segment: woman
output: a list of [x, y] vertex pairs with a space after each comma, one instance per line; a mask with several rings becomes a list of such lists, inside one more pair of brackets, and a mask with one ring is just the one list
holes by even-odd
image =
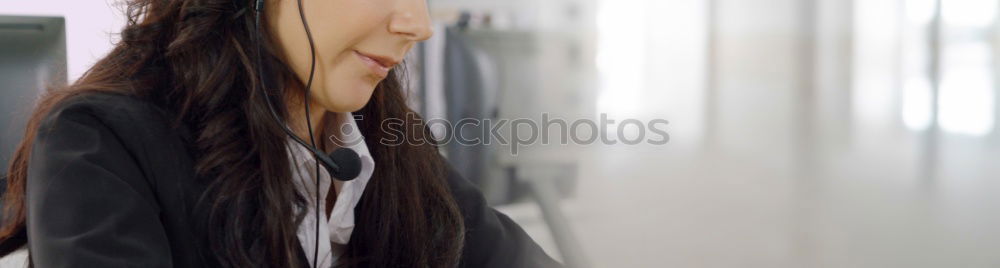
[[[422, 143], [385, 144], [379, 141], [392, 138], [382, 124], [388, 120], [409, 118], [395, 66], [414, 44], [431, 36], [425, 0], [223, 0], [129, 0], [128, 22], [116, 47], [74, 84], [45, 96], [34, 111], [27, 132], [10, 165], [8, 192], [4, 197], [4, 224], [0, 232], [0, 255], [27, 246], [32, 264], [39, 267], [333, 267], [543, 267], [557, 265], [509, 218], [488, 207], [476, 188], [447, 168], [434, 145]], [[328, 152], [338, 148], [352, 148], [361, 155], [360, 176], [348, 182], [334, 182], [307, 150], [312, 144]], [[426, 127], [411, 120], [397, 130], [411, 140], [423, 140], [430, 135]], [[295, 143], [284, 130], [286, 126], [308, 145]], [[363, 136], [363, 142], [347, 142]]]

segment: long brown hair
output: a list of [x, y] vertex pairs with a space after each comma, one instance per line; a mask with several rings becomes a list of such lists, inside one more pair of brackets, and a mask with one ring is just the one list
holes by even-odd
[[[30, 118], [25, 135], [9, 165], [8, 189], [3, 198], [3, 225], [0, 229], [0, 257], [26, 245], [25, 185], [29, 156], [40, 122], [56, 105], [73, 96], [95, 92], [113, 92], [130, 95], [155, 104], [176, 114], [175, 124], [187, 125], [193, 132], [196, 175], [210, 182], [195, 214], [197, 228], [204, 228], [203, 257], [212, 264], [228, 267], [294, 267], [299, 246], [295, 232], [304, 215], [293, 208], [306, 205], [304, 199], [293, 187], [284, 134], [268, 112], [265, 100], [253, 91], [260, 81], [256, 70], [252, 0], [128, 0], [124, 6], [128, 21], [115, 48], [71, 85], [51, 91], [40, 100]], [[381, 123], [391, 119], [418, 125], [406, 104], [398, 72], [394, 71], [377, 88], [369, 103], [355, 114], [364, 117], [358, 123], [377, 166], [356, 210], [357, 225], [340, 263], [345, 266], [384, 267], [449, 267], [458, 264], [465, 232], [461, 215], [447, 187], [443, 162], [434, 144], [384, 145], [379, 140], [391, 139]], [[279, 97], [272, 103], [284, 116], [286, 91], [303, 87], [271, 43], [265, 41], [262, 47], [264, 74], [271, 81], [291, 81], [292, 86], [268, 85], [269, 93]], [[398, 128], [410, 140], [432, 140], [426, 126]], [[269, 40], [274, 35], [262, 28], [263, 40]]]

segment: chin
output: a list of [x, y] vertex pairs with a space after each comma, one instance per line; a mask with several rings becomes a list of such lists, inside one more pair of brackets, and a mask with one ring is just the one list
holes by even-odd
[[336, 99], [325, 105], [326, 110], [333, 112], [343, 113], [344, 112], [354, 112], [359, 110], [363, 108], [367, 103], [368, 99], [370, 99], [370, 96], [341, 96]]
[[[375, 80], [368, 77], [357, 77], [341, 76], [336, 79], [331, 79], [333, 83], [325, 83], [324, 89], [326, 94], [319, 101], [329, 112], [354, 112], [363, 108], [370, 100], [380, 80]], [[336, 77], [334, 74], [330, 77]]]
[[364, 100], [363, 101], [359, 101], [348, 103], [343, 104], [344, 109], [342, 109], [346, 112], [355, 112], [362, 109], [367, 103], [368, 98], [364, 98]]
[[327, 110], [334, 112], [354, 112], [363, 108], [369, 101], [375, 88], [371, 88], [369, 89], [360, 89], [349, 92], [343, 92], [344, 94], [334, 94], [334, 99], [326, 106]]

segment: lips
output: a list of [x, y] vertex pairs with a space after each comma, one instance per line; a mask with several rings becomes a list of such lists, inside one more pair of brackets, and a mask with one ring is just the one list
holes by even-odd
[[370, 54], [363, 53], [358, 51], [354, 51], [356, 55], [369, 68], [372, 73], [381, 78], [387, 77], [390, 70], [400, 62], [388, 57], [381, 56]]

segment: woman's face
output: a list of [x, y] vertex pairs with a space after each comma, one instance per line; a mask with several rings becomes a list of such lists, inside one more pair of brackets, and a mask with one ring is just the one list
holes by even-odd
[[[311, 96], [314, 102], [333, 112], [351, 112], [361, 109], [368, 101], [378, 83], [387, 77], [388, 73], [417, 42], [428, 39], [432, 33], [426, 0], [301, 0], [304, 13], [314, 40], [316, 63]], [[268, 23], [287, 62], [302, 82], [308, 81], [311, 60], [309, 42], [300, 17], [297, 0], [268, 0], [266, 11], [269, 18]]]

